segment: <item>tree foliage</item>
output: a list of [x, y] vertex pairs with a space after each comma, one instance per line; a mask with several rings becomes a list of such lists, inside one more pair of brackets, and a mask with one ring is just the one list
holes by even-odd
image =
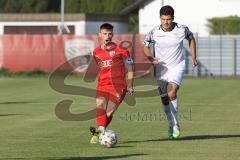
[[240, 17], [236, 16], [230, 16], [226, 17], [216, 17], [209, 19], [208, 18], [208, 22], [207, 26], [209, 30], [210, 34], [216, 35], [217, 34], [232, 34], [230, 35], [236, 34], [240, 34]]
[[0, 0], [0, 12], [3, 13], [33, 13], [50, 12], [55, 12], [59, 11], [60, 7], [60, 0]]
[[[117, 14], [123, 9], [127, 6], [133, 3], [136, 0], [65, 0], [65, 13], [100, 13], [113, 14]], [[0, 13], [45, 13], [54, 12], [58, 13], [60, 12], [61, 4], [61, 0], [0, 0]], [[137, 22], [138, 24], [138, 18], [137, 13], [132, 13], [134, 14], [130, 15], [129, 22], [129, 28], [130, 32], [137, 33], [138, 31], [138, 27]]]
[[[65, 0], [65, 11], [68, 13], [106, 13], [117, 14], [117, 13], [128, 5], [134, 2], [134, 0]], [[0, 12], [3, 13], [34, 13], [53, 12], [59, 12], [60, 10], [61, 4], [61, 0], [0, 0]]]
[[65, 2], [65, 8], [66, 12], [75, 13], [75, 12], [90, 13], [106, 13], [117, 14], [117, 13], [128, 5], [134, 2], [134, 0], [68, 0], [66, 1]]

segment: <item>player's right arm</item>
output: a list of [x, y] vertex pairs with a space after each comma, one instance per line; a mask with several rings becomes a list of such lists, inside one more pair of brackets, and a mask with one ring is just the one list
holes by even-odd
[[145, 46], [144, 44], [143, 49], [144, 53], [150, 62], [154, 65], [158, 64], [158, 59], [153, 56], [151, 52], [151, 48], [149, 46]]
[[98, 73], [99, 68], [98, 64], [97, 59], [95, 56], [95, 52], [94, 52], [91, 58], [91, 60], [85, 73], [84, 78], [83, 78], [85, 82], [91, 82], [95, 81], [96, 78]]
[[152, 55], [151, 48], [154, 42], [153, 37], [153, 29], [145, 38], [143, 44], [144, 42], [143, 51], [145, 55], [152, 64], [154, 65], [158, 64], [158, 59], [156, 58]]

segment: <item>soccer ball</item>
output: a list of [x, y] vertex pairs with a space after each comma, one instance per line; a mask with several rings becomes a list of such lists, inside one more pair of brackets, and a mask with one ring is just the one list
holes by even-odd
[[110, 130], [106, 130], [105, 132], [100, 134], [99, 139], [99, 141], [100, 145], [101, 145], [105, 147], [110, 148], [114, 146], [117, 142], [117, 136], [114, 131]]

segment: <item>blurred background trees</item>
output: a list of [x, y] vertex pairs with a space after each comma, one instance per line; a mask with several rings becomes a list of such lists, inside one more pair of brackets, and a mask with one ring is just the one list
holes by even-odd
[[210, 19], [208, 19], [208, 23], [207, 26], [209, 30], [209, 33], [213, 35], [226, 34], [232, 35], [236, 34], [240, 34], [240, 17], [236, 16], [229, 16], [227, 17], [214, 17]]
[[[65, 0], [65, 13], [94, 13], [117, 14], [123, 9], [134, 2], [136, 0]], [[61, 4], [61, 0], [0, 0], [0, 13], [48, 13], [50, 12], [55, 13], [59, 13], [60, 12]], [[138, 13], [134, 13], [130, 15], [129, 16], [129, 32], [132, 33], [138, 33]]]
[[[68, 13], [107, 13], [116, 14], [121, 10], [130, 4], [134, 2], [134, 0], [65, 0], [65, 11]], [[61, 0], [0, 0], [0, 13], [34, 13], [53, 12], [60, 12]]]

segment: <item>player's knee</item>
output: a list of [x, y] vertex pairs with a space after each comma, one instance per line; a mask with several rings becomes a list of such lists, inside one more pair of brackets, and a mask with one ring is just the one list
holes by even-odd
[[162, 102], [164, 105], [168, 105], [169, 104], [169, 100], [167, 96], [163, 97], [161, 97]]
[[167, 95], [170, 101], [175, 100], [177, 97], [178, 86], [174, 83], [169, 83], [169, 86]]
[[168, 95], [169, 100], [171, 101], [176, 99], [177, 97], [176, 93], [174, 92], [169, 92]]
[[101, 108], [105, 108], [103, 107], [106, 106], [106, 101], [104, 99], [98, 98], [97, 97], [96, 102], [97, 107]]

